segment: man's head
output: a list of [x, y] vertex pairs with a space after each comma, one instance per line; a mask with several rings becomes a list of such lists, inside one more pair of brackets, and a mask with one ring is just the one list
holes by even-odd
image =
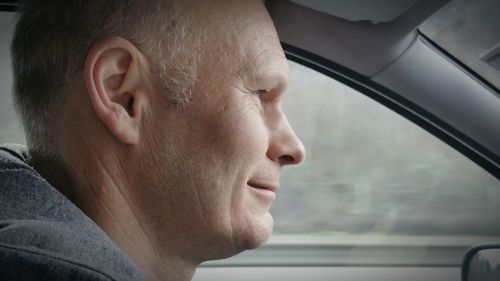
[[[301, 162], [304, 156], [304, 148], [288, 124], [279, 104], [287, 83], [288, 65], [272, 22], [260, 0], [237, 0], [185, 1], [181, 4], [157, 5], [158, 9], [147, 9], [143, 1], [101, 1], [116, 2], [120, 17], [127, 13], [122, 9], [141, 8], [125, 25], [130, 30], [94, 35], [85, 46], [77, 46], [82, 50], [71, 74], [52, 77], [50, 71], [38, 79], [63, 79], [59, 89], [43, 88], [42, 93], [62, 99], [64, 103], [46, 99], [54, 103], [48, 118], [58, 118], [60, 126], [55, 132], [59, 150], [55, 152], [67, 168], [73, 186], [72, 199], [114, 239], [113, 227], [109, 222], [120, 223], [120, 214], [128, 213], [137, 224], [127, 223], [127, 227], [137, 226], [160, 256], [175, 256], [193, 263], [230, 256], [243, 250], [260, 246], [271, 234], [273, 221], [268, 211], [277, 193], [282, 166]], [[31, 92], [37, 90], [36, 85], [25, 85], [18, 66], [16, 77], [17, 98], [26, 124], [31, 106], [40, 106]], [[86, 19], [81, 19], [80, 25], [86, 37], [97, 24], [86, 27]], [[77, 47], [58, 38], [61, 49]], [[26, 107], [24, 98], [36, 100]], [[43, 106], [32, 114], [43, 114]], [[42, 57], [32, 63], [44, 64]], [[109, 14], [103, 12], [101, 21]], [[72, 50], [64, 50], [67, 57]], [[21, 32], [22, 21], [16, 32]], [[70, 59], [61, 61], [64, 66]], [[12, 46], [26, 41], [20, 40]]]
[[59, 141], [60, 115], [71, 92], [69, 88], [71, 81], [82, 73], [82, 69], [89, 50], [99, 39], [114, 36], [121, 37], [131, 42], [154, 62], [173, 101], [186, 104], [189, 98], [189, 89], [194, 82], [196, 67], [196, 53], [188, 53], [182, 46], [198, 35], [186, 33], [186, 27], [192, 19], [186, 12], [186, 1], [172, 0], [147, 0], [141, 1], [117, 0], [73, 1], [57, 0], [20, 0], [19, 19], [12, 44], [15, 96], [16, 104], [23, 120], [28, 143], [32, 151], [57, 157], [57, 145]]

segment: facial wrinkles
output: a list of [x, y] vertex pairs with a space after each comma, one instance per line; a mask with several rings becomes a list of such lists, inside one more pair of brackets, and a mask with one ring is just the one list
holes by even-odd
[[268, 136], [272, 136], [272, 132], [279, 124], [283, 114], [280, 101], [286, 87], [288, 78], [288, 67], [287, 62], [282, 53], [279, 48], [279, 50], [269, 48], [261, 51], [253, 60], [250, 65], [251, 70], [249, 75], [245, 78], [246, 87], [253, 89], [267, 91], [259, 96], [257, 101], [260, 109], [262, 120], [266, 125], [268, 132]]
[[[224, 76], [225, 80], [230, 80], [233, 85], [232, 88], [236, 91], [242, 91], [247, 93], [251, 91], [262, 90], [276, 86], [276, 81], [264, 81], [267, 80], [274, 80], [273, 77], [286, 77], [282, 61], [285, 60], [278, 40], [275, 34], [268, 17], [262, 16], [242, 16], [230, 24], [226, 24], [226, 28], [231, 25], [232, 29], [221, 34], [226, 34], [226, 38], [218, 43], [226, 54], [224, 63], [231, 73], [229, 78]], [[241, 200], [246, 200], [240, 195], [241, 190], [232, 189], [232, 209], [238, 208]], [[259, 109], [263, 109], [260, 98], [249, 94], [244, 98], [250, 98], [254, 104], [258, 105]], [[243, 104], [244, 112], [248, 115], [250, 108], [246, 102]], [[231, 221], [232, 228], [236, 227], [235, 222]], [[286, 80], [286, 78], [279, 78], [278, 80]], [[265, 156], [265, 149], [261, 153]], [[264, 35], [260, 35], [264, 31]]]
[[[212, 96], [206, 96], [202, 95], [190, 105], [190, 108], [184, 113], [190, 115], [188, 119], [193, 122], [183, 126], [192, 131], [208, 132], [200, 138], [184, 140], [182, 147], [189, 149], [177, 157], [182, 157], [182, 161], [175, 161], [184, 163], [182, 167], [175, 168], [188, 174], [187, 176], [190, 180], [190, 184], [182, 186], [192, 187], [189, 191], [195, 203], [192, 209], [199, 217], [203, 218], [204, 225], [207, 226], [215, 221], [213, 215], [220, 206], [214, 206], [213, 200], [210, 196], [230, 192], [229, 190], [218, 190], [212, 188], [225, 186], [218, 180], [222, 178], [231, 182], [236, 182], [241, 175], [235, 175], [234, 171], [240, 171], [239, 163], [234, 163], [234, 159], [228, 158], [224, 161], [218, 162], [216, 157], [231, 155], [220, 149], [222, 147], [216, 143], [222, 141], [227, 142], [232, 136], [223, 135], [219, 132], [224, 132], [237, 130], [237, 120], [228, 120], [228, 122], [214, 122], [209, 120], [226, 120], [223, 115], [234, 116], [240, 109], [232, 102], [233, 98], [226, 100], [218, 97], [217, 93], [228, 90], [227, 85], [219, 85], [219, 88], [214, 85], [208, 85], [208, 88], [202, 87], [202, 91], [210, 91]], [[197, 107], [201, 105], [207, 108], [211, 107], [216, 110], [209, 110], [210, 117]], [[198, 171], [197, 167], [210, 167], [208, 175], [206, 171]], [[203, 151], [206, 153], [194, 155], [189, 155], [189, 151]], [[229, 207], [229, 199], [221, 203]], [[216, 223], [224, 223], [227, 221], [221, 220]], [[183, 140], [179, 135], [178, 143]], [[212, 105], [207, 107], [207, 101]], [[211, 189], [210, 194], [205, 191]], [[204, 183], [204, 186], [200, 186], [199, 183]], [[189, 194], [185, 194], [182, 196], [189, 196]], [[222, 146], [224, 149], [228, 146]]]
[[[142, 204], [148, 211], [147, 213], [155, 224], [154, 229], [161, 229], [161, 232], [152, 230], [152, 233], [155, 241], [161, 244], [167, 232], [177, 231], [174, 229], [164, 229], [164, 225], [168, 225], [165, 220], [173, 221], [176, 225], [185, 223], [182, 221], [175, 221], [180, 217], [188, 217], [183, 208], [178, 208], [179, 204], [186, 201], [191, 195], [187, 188], [176, 188], [186, 185], [185, 178], [193, 179], [193, 174], [186, 159], [186, 155], [183, 151], [168, 148], [179, 147], [180, 137], [176, 139], [174, 134], [174, 139], [164, 137], [166, 127], [160, 127], [164, 130], [159, 130], [155, 124], [148, 122], [147, 126], [151, 127], [147, 131], [151, 135], [145, 135], [145, 139], [149, 140], [142, 143], [146, 146], [142, 148], [150, 157], [144, 158], [144, 160], [140, 165], [146, 173], [151, 173], [150, 182], [145, 181], [144, 176], [141, 183], [144, 188], [139, 188], [139, 192], [144, 191], [141, 197], [145, 198], [145, 202], [156, 202], [152, 204]], [[162, 116], [148, 116], [147, 120], [163, 120]], [[166, 212], [157, 213], [156, 206], [162, 205]], [[160, 108], [171, 105], [166, 102], [161, 102], [156, 105]], [[164, 147], [169, 150], [164, 152], [154, 150], [152, 148]], [[163, 112], [164, 110], [157, 109], [155, 112]], [[187, 237], [179, 237], [179, 239], [190, 239]], [[177, 213], [178, 216], [167, 215]], [[195, 208], [198, 206], [190, 206], [190, 208]], [[190, 173], [186, 178], [185, 173]], [[168, 143], [162, 143], [167, 139]]]
[[[263, 143], [249, 160], [234, 159], [227, 149], [236, 149], [235, 144], [239, 147], [254, 148], [256, 132], [261, 139], [269, 138], [263, 122], [260, 118], [255, 118], [259, 112], [254, 111], [251, 101], [261, 106], [258, 96], [248, 93], [248, 88], [255, 90], [273, 86], [261, 85], [264, 77], [286, 77], [282, 70], [284, 57], [270, 20], [258, 1], [221, 1], [223, 7], [207, 4], [204, 15], [197, 24], [200, 24], [199, 30], [206, 30], [206, 26], [210, 26], [207, 42], [203, 51], [198, 80], [192, 102], [186, 112], [193, 124], [185, 124], [191, 130], [200, 130], [200, 132], [210, 132], [202, 143], [194, 143], [196, 150], [206, 149], [207, 153], [228, 158], [212, 166], [212, 159], [208, 156], [194, 155], [195, 159], [186, 161], [203, 161], [212, 168], [210, 173], [201, 175], [193, 174], [190, 180], [192, 184], [199, 182], [209, 183], [214, 186], [205, 186], [193, 190], [198, 212], [205, 216], [204, 221], [214, 223], [214, 218], [209, 216], [214, 206], [209, 204], [211, 197], [201, 189], [210, 190], [219, 195], [224, 192], [227, 197], [216, 206], [220, 211], [228, 207], [232, 209], [218, 224], [229, 224], [232, 232], [227, 234], [234, 238], [232, 248], [237, 250], [241, 236], [241, 218], [231, 215], [242, 215], [240, 208], [251, 198], [245, 195], [246, 183], [256, 167], [249, 167], [249, 163], [255, 162], [266, 157], [267, 143], [264, 139]], [[238, 132], [240, 138], [246, 135], [247, 139], [230, 139], [236, 137], [230, 132]], [[211, 110], [204, 111], [202, 106], [211, 107]], [[220, 185], [218, 179], [228, 179]], [[217, 146], [208, 144], [218, 142]], [[207, 12], [213, 16], [206, 17]], [[182, 145], [189, 147], [191, 143]], [[234, 186], [227, 186], [230, 182]], [[211, 177], [210, 179], [199, 177]], [[189, 167], [178, 167], [184, 169]]]
[[[265, 85], [273, 81], [263, 81], [258, 79], [274, 76], [286, 76], [287, 72], [286, 60], [279, 44], [279, 41], [275, 35], [263, 34], [265, 35], [256, 35], [248, 38], [248, 44], [243, 45], [245, 48], [241, 54], [242, 58], [239, 68], [241, 75], [250, 85], [248, 86], [259, 87], [252, 90], [267, 90], [260, 88], [265, 87], [269, 88], [275, 85]], [[286, 77], [282, 77], [284, 81]]]

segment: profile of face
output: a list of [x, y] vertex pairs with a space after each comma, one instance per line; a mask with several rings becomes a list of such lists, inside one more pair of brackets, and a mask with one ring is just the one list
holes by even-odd
[[[191, 103], [185, 108], [175, 106], [164, 99], [165, 93], [159, 93], [153, 99], [149, 126], [144, 129], [145, 137], [141, 138], [144, 149], [144, 162], [136, 163], [150, 170], [150, 175], [144, 177], [141, 200], [157, 242], [177, 234], [179, 245], [191, 245], [179, 251], [181, 255], [200, 261], [229, 257], [243, 250], [258, 247], [268, 239], [272, 231], [273, 220], [269, 210], [280, 188], [279, 182], [283, 166], [301, 162], [304, 157], [304, 147], [289, 125], [280, 105], [286, 87], [289, 68], [271, 19], [260, 1], [211, 1], [198, 12], [211, 16], [199, 17], [195, 26], [208, 34], [199, 61], [196, 83], [192, 91]], [[165, 247], [173, 241], [164, 241]]]

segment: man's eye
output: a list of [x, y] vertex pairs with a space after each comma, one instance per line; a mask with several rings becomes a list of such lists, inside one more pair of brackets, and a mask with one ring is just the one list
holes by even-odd
[[253, 91], [253, 93], [259, 96], [264, 94], [268, 92], [268, 90], [262, 89], [261, 90], [257, 90]]

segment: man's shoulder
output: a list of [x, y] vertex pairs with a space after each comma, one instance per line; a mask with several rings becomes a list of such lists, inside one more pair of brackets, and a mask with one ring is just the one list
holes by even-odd
[[0, 170], [7, 169], [26, 168], [30, 168], [27, 163], [29, 158], [26, 147], [22, 145], [18, 144], [0, 144]]
[[[23, 147], [9, 146], [0, 146], [0, 280], [65, 280], [66, 276], [72, 280], [144, 280], [143, 275], [130, 259], [124, 254], [98, 226], [68, 199], [54, 188], [33, 169], [28, 163], [29, 157]], [[8, 278], [13, 276], [17, 278]]]
[[0, 243], [0, 280], [31, 280], [29, 281], [41, 280], [118, 280], [116, 278], [89, 266], [67, 258], [43, 251], [38, 250], [37, 248], [12, 245]]
[[81, 226], [77, 223], [39, 220], [22, 220], [0, 221], [0, 280], [144, 280], [142, 274], [124, 254], [112, 243], [98, 233]]

